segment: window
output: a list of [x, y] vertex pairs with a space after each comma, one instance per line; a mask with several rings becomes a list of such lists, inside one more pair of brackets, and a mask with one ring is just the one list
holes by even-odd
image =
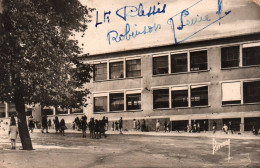
[[119, 62], [116, 62], [110, 63], [110, 79], [124, 78], [122, 77], [124, 77], [123, 72], [123, 61]]
[[114, 94], [110, 94], [110, 111], [123, 111], [124, 109], [124, 93], [112, 93]]
[[160, 89], [158, 90], [153, 90], [153, 107], [154, 109], [161, 108], [169, 108], [169, 89]]
[[175, 54], [171, 55], [171, 73], [187, 72], [187, 53], [183, 53], [179, 54]]
[[135, 59], [137, 60], [127, 60], [126, 63], [126, 76], [129, 77], [137, 77], [141, 76], [141, 60], [139, 59]]
[[107, 63], [102, 63], [100, 64], [95, 64], [94, 67], [94, 79], [95, 81], [100, 80], [106, 80], [107, 78]]
[[83, 113], [83, 106], [82, 106], [78, 108], [72, 108], [71, 111], [72, 115], [74, 113]]
[[207, 50], [202, 51], [190, 52], [190, 71], [195, 71], [206, 70], [208, 69], [207, 64]]
[[161, 56], [159, 57], [154, 57], [153, 60], [153, 75], [164, 74], [168, 74], [168, 56]]
[[94, 112], [107, 112], [107, 96], [103, 96], [101, 97], [94, 97]]
[[246, 48], [245, 49], [246, 45], [242, 46], [245, 47], [242, 50], [243, 62], [243, 66], [258, 65], [260, 65], [260, 46], [252, 46], [252, 47], [250, 46]]
[[191, 86], [191, 106], [203, 106], [208, 105], [208, 86], [202, 85], [197, 85], [195, 86]]
[[260, 102], [260, 81], [252, 81], [248, 82], [244, 82], [243, 85], [243, 89], [244, 103], [251, 103]]
[[178, 107], [188, 107], [188, 87], [186, 86], [182, 87], [173, 87], [171, 93], [172, 91], [172, 106], [173, 108]]
[[239, 66], [239, 46], [231, 46], [233, 47], [229, 47], [221, 48], [221, 66], [222, 68], [237, 67]]
[[231, 83], [222, 83], [222, 105], [229, 104], [241, 104], [241, 83], [239, 82], [233, 82]]
[[[64, 108], [58, 107], [56, 111], [56, 114], [68, 114], [68, 109]], [[53, 109], [45, 109], [49, 111], [53, 111]], [[48, 113], [48, 115], [49, 115], [49, 114]]]
[[139, 94], [130, 94], [126, 95], [127, 103], [127, 110], [134, 110], [141, 109], [141, 93], [137, 93]]

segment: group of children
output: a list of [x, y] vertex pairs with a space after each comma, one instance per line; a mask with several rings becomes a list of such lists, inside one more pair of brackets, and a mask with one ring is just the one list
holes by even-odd
[[84, 114], [80, 120], [77, 116], [75, 119], [73, 123], [73, 129], [82, 130], [82, 137], [85, 138], [86, 138], [86, 132], [87, 128], [89, 128], [90, 134], [90, 138], [95, 139], [93, 138], [97, 139], [101, 138], [101, 134], [102, 135], [105, 137], [107, 137], [105, 133], [108, 129], [108, 117], [106, 117], [104, 116], [102, 120], [99, 120], [92, 118], [91, 117], [89, 122], [87, 122], [87, 118]]

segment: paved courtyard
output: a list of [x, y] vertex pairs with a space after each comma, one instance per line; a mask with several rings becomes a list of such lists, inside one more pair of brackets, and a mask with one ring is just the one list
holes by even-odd
[[[128, 132], [121, 135], [116, 132], [109, 132], [108, 137], [100, 139], [90, 139], [88, 133], [87, 138], [83, 139], [80, 133], [73, 131], [67, 132], [66, 136], [62, 136], [55, 134], [53, 130], [48, 134], [43, 134], [37, 129], [31, 136], [35, 150], [31, 151], [15, 150], [11, 150], [9, 140], [5, 132], [0, 132], [0, 168], [7, 168], [69, 168], [114, 167], [174, 167], [235, 167], [259, 167], [260, 163], [260, 141], [259, 137], [236, 135], [224, 135], [224, 139], [221, 133], [215, 134], [217, 142], [224, 142], [227, 138], [231, 137], [231, 158], [229, 162], [227, 161], [228, 147], [226, 146], [217, 151], [215, 155], [212, 155], [212, 133], [199, 134], [177, 133], [147, 133], [141, 134]], [[17, 146], [22, 147], [19, 139]]]

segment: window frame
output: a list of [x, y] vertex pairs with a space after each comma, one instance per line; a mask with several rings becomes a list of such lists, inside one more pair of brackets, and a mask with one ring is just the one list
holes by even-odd
[[[256, 104], [260, 104], [260, 102], [245, 103], [244, 100], [244, 83], [249, 82], [253, 82], [260, 81], [260, 78], [252, 78], [250, 79], [246, 79], [234, 80], [222, 81], [218, 82], [221, 84], [224, 83], [239, 82], [241, 83], [241, 103], [239, 104], [226, 104], [221, 106], [228, 106], [241, 105], [245, 105]], [[221, 97], [223, 97], [222, 90], [222, 86], [221, 89]]]

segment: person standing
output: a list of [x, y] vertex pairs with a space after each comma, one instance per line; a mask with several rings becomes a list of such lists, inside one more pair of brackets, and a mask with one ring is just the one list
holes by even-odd
[[90, 134], [90, 138], [92, 138], [93, 140], [94, 136], [94, 129], [95, 123], [94, 122], [94, 118], [90, 118], [89, 125]]
[[119, 127], [120, 133], [122, 133], [123, 125], [123, 121], [121, 116], [119, 122]]
[[59, 120], [57, 116], [55, 116], [54, 123], [56, 132], [57, 134], [60, 129], [60, 125]]
[[203, 130], [205, 134], [206, 132], [207, 125], [205, 120], [203, 123]]
[[60, 122], [60, 127], [61, 135], [64, 136], [65, 136], [65, 131], [66, 127], [65, 120], [62, 118]]
[[213, 133], [214, 135], [216, 131], [216, 127], [217, 125], [215, 121], [213, 123]]
[[115, 127], [115, 122], [112, 122], [112, 126], [111, 127], [112, 131], [116, 130], [114, 129]]
[[47, 118], [47, 117], [45, 114], [42, 118], [42, 133], [44, 133], [44, 128], [46, 131], [46, 133], [50, 133], [48, 131]]
[[233, 134], [233, 127], [231, 121], [229, 121], [228, 126], [228, 131], [229, 129], [232, 134]]
[[197, 122], [197, 132], [200, 133], [200, 124], [201, 123]]
[[82, 136], [84, 138], [86, 138], [86, 134], [87, 124], [87, 117], [85, 117], [83, 116], [81, 120]]
[[8, 135], [10, 136], [11, 144], [12, 148], [10, 149], [16, 149], [16, 141], [18, 133], [18, 127], [16, 125], [16, 121], [13, 115], [11, 117], [9, 130]]
[[137, 122], [137, 131], [140, 131], [141, 125], [139, 119]]
[[28, 120], [29, 124], [29, 129], [31, 132], [32, 134], [35, 127], [34, 121], [33, 120], [33, 116], [31, 115]]
[[51, 123], [51, 119], [49, 119], [47, 125], [48, 125], [48, 129], [51, 129], [51, 125], [52, 125]]
[[160, 124], [159, 120], [157, 120], [156, 125], [156, 132], [159, 132]]
[[108, 131], [108, 117], [105, 117], [105, 131]]
[[118, 131], [118, 121], [116, 121], [115, 124], [115, 130]]
[[137, 124], [135, 119], [133, 119], [133, 130], [136, 131], [137, 129]]

